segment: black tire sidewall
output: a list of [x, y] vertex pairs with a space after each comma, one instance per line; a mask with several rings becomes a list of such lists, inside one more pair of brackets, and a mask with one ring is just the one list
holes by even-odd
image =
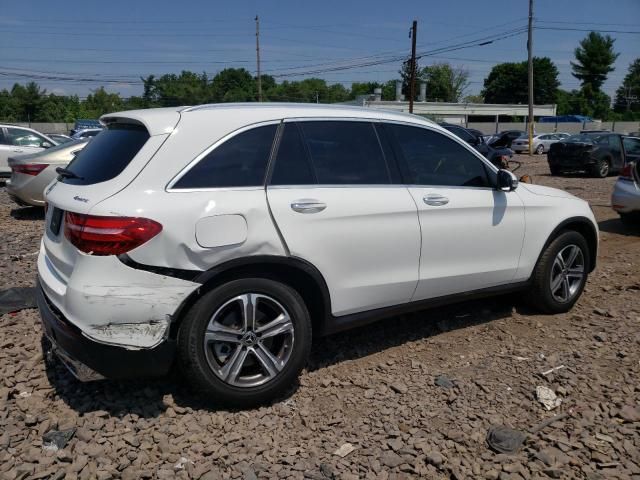
[[[311, 323], [308, 311], [301, 296], [292, 288], [282, 283], [272, 280], [260, 278], [247, 278], [231, 281], [218, 287], [203, 295], [186, 314], [178, 335], [178, 347], [181, 366], [187, 371], [189, 379], [195, 383], [195, 388], [210, 396], [215, 401], [229, 406], [244, 407], [264, 403], [274, 399], [295, 385], [298, 375], [305, 365], [309, 355], [312, 338]], [[228, 300], [236, 296], [248, 292], [265, 294], [275, 299], [288, 311], [294, 326], [294, 346], [287, 364], [276, 378], [260, 386], [244, 388], [226, 384], [212, 372], [206, 358], [203, 342], [204, 331], [213, 313]]]
[[540, 155], [542, 155], [544, 152], [544, 147], [543, 145], [539, 145], [536, 149], [536, 153]]
[[[580, 297], [586, 284], [589, 266], [591, 261], [587, 242], [580, 233], [573, 231], [569, 231], [561, 234], [550, 243], [543, 254], [543, 261], [536, 267], [540, 269], [538, 273], [537, 284], [538, 295], [544, 309], [552, 313], [559, 313], [569, 311]], [[564, 248], [571, 244], [577, 245], [582, 250], [585, 266], [585, 273], [578, 290], [571, 300], [567, 302], [559, 302], [552, 297], [550, 285], [551, 281], [550, 277], [554, 261], [558, 253]]]

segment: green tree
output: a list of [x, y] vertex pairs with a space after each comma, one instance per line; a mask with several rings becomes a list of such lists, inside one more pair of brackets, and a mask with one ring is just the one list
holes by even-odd
[[254, 77], [245, 69], [228, 68], [219, 72], [213, 79], [211, 85], [211, 101], [217, 102], [244, 101], [255, 101], [257, 96], [257, 91]]
[[123, 103], [119, 93], [107, 93], [104, 87], [100, 87], [88, 95], [84, 102], [82, 103], [80, 112], [81, 118], [97, 118], [104, 114], [118, 111], [123, 109]]
[[467, 70], [460, 68], [453, 68], [449, 63], [439, 63], [425, 67], [420, 73], [420, 78], [426, 82], [426, 92], [427, 100], [432, 101], [438, 101], [455, 103], [460, 101], [464, 92], [469, 87], [469, 74]]
[[[510, 103], [521, 104], [528, 103], [528, 74], [527, 61], [515, 63], [502, 63], [494, 66], [485, 80], [482, 95], [487, 103]], [[534, 81], [534, 104], [550, 104], [555, 102], [558, 88], [560, 84], [558, 77], [558, 70], [554, 63], [547, 57], [534, 57], [533, 61]]]
[[580, 43], [574, 52], [576, 62], [571, 62], [572, 70], [572, 75], [581, 81], [582, 88], [590, 84], [594, 91], [599, 91], [606, 80], [608, 74], [614, 70], [613, 64], [620, 55], [613, 50], [615, 40], [608, 35], [602, 35], [596, 32], [590, 32]]
[[[640, 58], [634, 60], [629, 66], [628, 71], [621, 85], [616, 92], [614, 104], [614, 110], [619, 113], [640, 113]], [[630, 115], [630, 120], [639, 117], [636, 115]]]

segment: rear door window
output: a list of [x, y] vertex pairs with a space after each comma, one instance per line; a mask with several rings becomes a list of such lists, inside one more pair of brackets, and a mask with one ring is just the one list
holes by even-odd
[[318, 183], [326, 185], [351, 184], [366, 184], [370, 185], [391, 183], [389, 171], [373, 124], [369, 122], [349, 121], [309, 121], [299, 123], [310, 157], [312, 166]]
[[300, 134], [298, 125], [295, 123], [286, 123], [280, 140], [270, 183], [272, 185], [307, 185], [316, 183], [315, 176], [312, 170], [305, 147]]
[[73, 172], [74, 176], [67, 176], [60, 178], [63, 183], [78, 185], [89, 185], [107, 181], [117, 177], [126, 167], [149, 139], [149, 135], [146, 129], [138, 125], [116, 124], [110, 126], [92, 139], [86, 147], [80, 151], [66, 169]]
[[8, 135], [9, 139], [11, 145], [15, 146], [42, 147], [46, 140], [45, 138], [37, 135], [30, 131], [18, 128], [7, 128]]
[[190, 169], [176, 182], [172, 188], [177, 189], [191, 189], [260, 186], [264, 185], [265, 173], [277, 127], [276, 123], [255, 128], [239, 133], [215, 148]]

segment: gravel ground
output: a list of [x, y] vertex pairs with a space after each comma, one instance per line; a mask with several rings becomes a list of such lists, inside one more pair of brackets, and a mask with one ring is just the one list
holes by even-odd
[[[295, 393], [276, 404], [248, 411], [220, 410], [194, 395], [174, 377], [152, 381], [79, 383], [55, 360], [43, 355], [37, 310], [30, 309], [0, 317], [0, 476], [4, 478], [124, 478], [192, 478], [196, 479], [239, 478], [353, 479], [360, 478], [486, 478], [490, 479], [555, 478], [640, 478], [640, 236], [625, 230], [608, 205], [614, 178], [549, 177], [544, 157], [519, 157], [525, 164], [515, 173], [532, 175], [534, 182], [565, 189], [591, 202], [601, 227], [599, 264], [577, 306], [567, 315], [539, 316], [509, 296], [416, 313], [316, 341], [309, 364]], [[5, 267], [0, 288], [34, 285], [36, 251], [43, 224], [41, 211], [15, 208], [0, 188], [1, 258]], [[491, 425], [504, 425], [526, 432], [559, 414], [558, 420], [529, 435], [516, 455], [497, 454], [490, 450], [484, 440]], [[61, 450], [43, 448], [43, 434], [51, 430], [76, 429], [74, 438]], [[563, 403], [550, 412], [535, 398], [538, 385], [554, 391]]]

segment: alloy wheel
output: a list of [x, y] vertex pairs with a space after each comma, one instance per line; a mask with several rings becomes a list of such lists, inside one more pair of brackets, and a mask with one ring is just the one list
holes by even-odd
[[204, 336], [204, 349], [208, 364], [214, 374], [227, 384], [237, 387], [255, 387], [266, 383], [276, 377], [285, 367], [291, 355], [295, 335], [293, 322], [287, 310], [277, 301], [271, 297], [260, 293], [244, 293], [225, 302], [213, 315], [207, 325]]
[[552, 296], [557, 302], [564, 303], [571, 301], [579, 291], [582, 282], [585, 275], [585, 265], [583, 252], [579, 246], [572, 244], [563, 248], [555, 257], [551, 270], [551, 278], [550, 287]]

